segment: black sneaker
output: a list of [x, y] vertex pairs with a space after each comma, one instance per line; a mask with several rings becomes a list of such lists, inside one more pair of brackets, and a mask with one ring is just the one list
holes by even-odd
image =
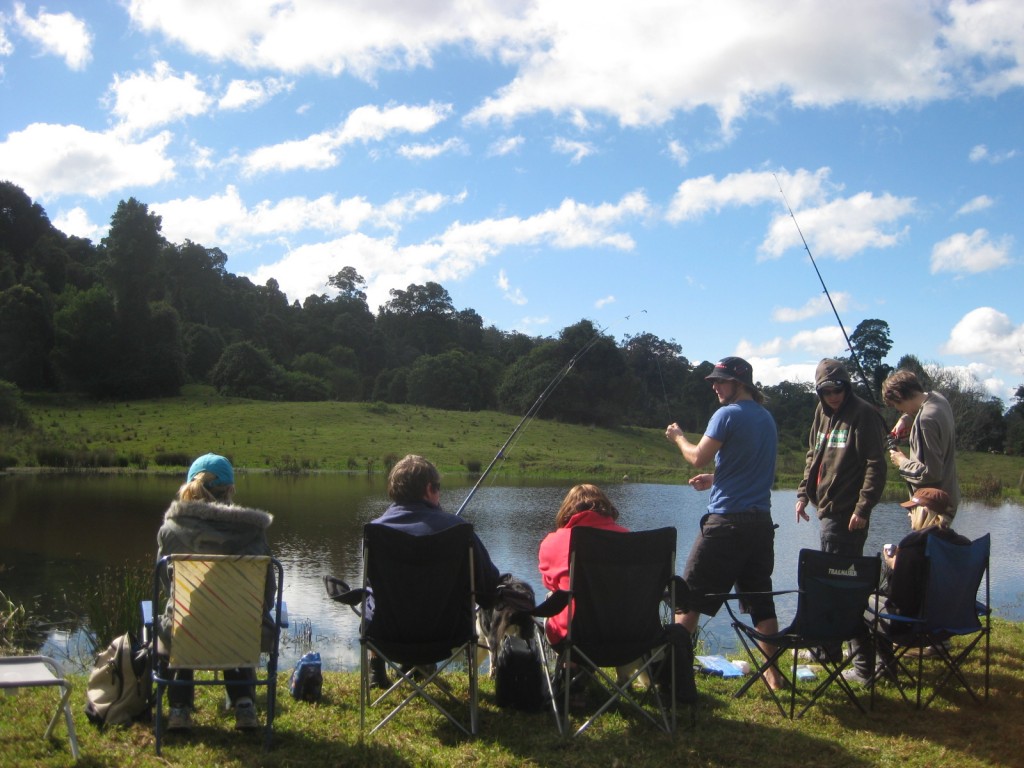
[[390, 689], [391, 683], [387, 675], [387, 668], [384, 659], [378, 656], [372, 656], [369, 661], [370, 667], [370, 685], [371, 689]]

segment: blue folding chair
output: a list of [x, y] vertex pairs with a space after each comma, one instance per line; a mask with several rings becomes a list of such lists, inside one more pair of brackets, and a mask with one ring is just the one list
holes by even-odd
[[[954, 681], [958, 682], [977, 703], [983, 701], [965, 676], [964, 667], [978, 649], [982, 649], [984, 701], [988, 699], [990, 683], [990, 593], [989, 563], [991, 543], [988, 533], [967, 545], [958, 545], [934, 536], [927, 537], [925, 552], [927, 574], [922, 607], [917, 617], [878, 612], [876, 639], [879, 645], [887, 644], [892, 647], [892, 659], [888, 662], [890, 671], [897, 674], [898, 689], [905, 700], [910, 701], [905, 689], [914, 688], [916, 709], [926, 709], [942, 689]], [[924, 666], [927, 658], [938, 661], [940, 671], [930, 677], [932, 692], [922, 704], [923, 688], [929, 679]], [[916, 664], [908, 661], [907, 654], [916, 649]], [[902, 682], [898, 676], [908, 678], [909, 685]]]

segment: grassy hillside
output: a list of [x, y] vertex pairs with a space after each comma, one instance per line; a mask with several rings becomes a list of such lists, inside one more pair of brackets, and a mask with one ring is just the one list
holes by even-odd
[[[27, 396], [34, 427], [25, 431], [0, 430], [4, 462], [21, 467], [44, 465], [108, 466], [144, 469], [179, 469], [197, 455], [209, 451], [224, 452], [240, 467], [281, 471], [385, 471], [395, 459], [411, 452], [424, 454], [446, 472], [479, 472], [487, 466], [520, 421], [521, 416], [487, 412], [452, 412], [409, 406], [359, 403], [277, 403], [221, 397], [209, 387], [188, 387], [180, 397], [132, 402], [103, 402], [44, 395]], [[523, 428], [493, 471], [499, 476], [532, 476], [608, 482], [628, 477], [637, 481], [683, 483], [692, 473], [659, 429], [632, 428], [602, 429], [535, 419]], [[990, 498], [1004, 496], [1019, 500], [1023, 458], [984, 454], [966, 454], [959, 457], [962, 483], [967, 496]], [[779, 487], [795, 487], [802, 473], [804, 457], [800, 449], [784, 450], [778, 461]], [[902, 496], [901, 483], [891, 479], [890, 493]]]

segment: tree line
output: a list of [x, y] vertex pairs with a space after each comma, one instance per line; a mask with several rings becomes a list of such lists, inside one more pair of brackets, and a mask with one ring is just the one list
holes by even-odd
[[[541, 417], [608, 427], [627, 425], [659, 427], [676, 420], [687, 431], [700, 431], [718, 403], [704, 380], [713, 363], [688, 361], [678, 343], [643, 332], [616, 340], [586, 318], [561, 330], [556, 337], [538, 337], [485, 325], [474, 308], [457, 309], [444, 286], [433, 282], [393, 290], [375, 313], [367, 304], [364, 278], [350, 265], [325, 278], [325, 292], [290, 302], [273, 278], [261, 286], [227, 271], [225, 252], [193, 242], [171, 243], [161, 234], [161, 218], [133, 197], [118, 203], [107, 235], [98, 244], [59, 232], [41, 207], [11, 182], [0, 182], [0, 380], [19, 391], [75, 392], [101, 399], [134, 399], [176, 395], [187, 382], [210, 384], [225, 395], [272, 400], [384, 401], [456, 410], [495, 410], [525, 414], [554, 379], [563, 376], [544, 404]], [[983, 395], [977, 383], [926, 370], [916, 358], [904, 355], [897, 366], [917, 369], [929, 385], [944, 390], [956, 407], [962, 448], [1024, 453], [1024, 386], [1017, 391], [1017, 403], [1004, 415], [1001, 402]], [[803, 441], [817, 400], [811, 384], [785, 382], [763, 388], [784, 440]], [[875, 319], [863, 321], [850, 337], [864, 372], [861, 394], [876, 400], [881, 382], [892, 369], [883, 362], [893, 347], [886, 322]]]

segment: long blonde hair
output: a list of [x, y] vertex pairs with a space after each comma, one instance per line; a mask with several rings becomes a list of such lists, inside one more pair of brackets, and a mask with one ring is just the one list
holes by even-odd
[[566, 526], [573, 515], [584, 510], [591, 510], [599, 514], [614, 520], [618, 519], [618, 510], [602, 490], [595, 485], [589, 484], [580, 484], [573, 487], [566, 495], [555, 518], [556, 528], [562, 528]]
[[910, 512], [910, 517], [911, 527], [913, 531], [919, 531], [934, 526], [938, 526], [944, 528], [948, 528], [951, 522], [950, 518], [947, 515], [939, 513], [926, 506], [918, 505], [913, 508]]

